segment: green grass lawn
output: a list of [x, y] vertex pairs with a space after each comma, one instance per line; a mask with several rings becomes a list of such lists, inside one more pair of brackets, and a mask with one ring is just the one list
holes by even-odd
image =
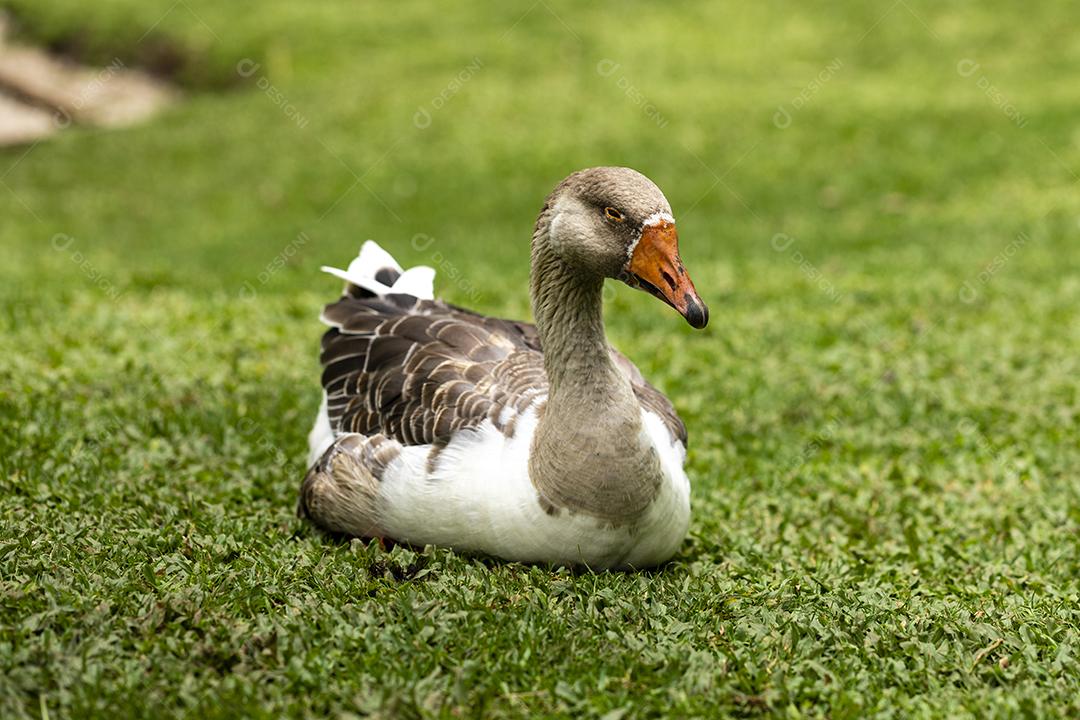
[[[1064, 2], [705, 3], [463, 4], [179, 0], [5, 0], [32, 36], [106, 66], [113, 59], [170, 70], [188, 100], [144, 127], [108, 132], [75, 129], [34, 147], [0, 150], [0, 716], [409, 717], [533, 716], [1038, 717], [1080, 715], [1080, 320], [1080, 144], [1076, 99], [1080, 90], [1080, 5]], [[436, 548], [392, 549], [328, 538], [293, 516], [310, 423], [319, 402], [317, 312], [340, 288], [318, 265], [347, 263], [364, 239], [375, 238], [404, 262], [438, 267], [437, 291], [449, 300], [502, 316], [527, 317], [528, 241], [543, 196], [570, 170], [597, 164], [633, 165], [663, 187], [678, 217], [684, 258], [713, 318], [703, 333], [645, 294], [612, 287], [607, 308], [609, 335], [675, 403], [689, 428], [694, 517], [689, 538], [670, 565], [644, 574], [589, 573], [497, 562]]]

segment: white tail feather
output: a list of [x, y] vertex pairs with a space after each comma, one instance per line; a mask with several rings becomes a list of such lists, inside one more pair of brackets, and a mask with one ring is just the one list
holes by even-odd
[[[340, 278], [347, 282], [379, 295], [394, 293], [406, 294], [422, 299], [434, 299], [433, 286], [435, 270], [427, 266], [417, 266], [404, 271], [400, 265], [392, 256], [371, 239], [364, 242], [358, 255], [345, 270], [327, 266], [321, 266], [323, 271]], [[387, 285], [376, 279], [377, 272], [386, 269], [392, 269], [400, 275], [392, 285]]]

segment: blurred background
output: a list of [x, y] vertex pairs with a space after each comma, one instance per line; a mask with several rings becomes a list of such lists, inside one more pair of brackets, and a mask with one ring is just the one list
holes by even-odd
[[[707, 331], [695, 332], [666, 307], [623, 286], [607, 290], [608, 335], [673, 401], [688, 424], [696, 521], [680, 562], [743, 584], [737, 594], [753, 606], [754, 589], [815, 568], [861, 568], [858, 582], [891, 593], [917, 570], [928, 587], [924, 599], [966, 597], [974, 608], [1023, 575], [1043, 583], [1034, 604], [1077, 596], [1079, 303], [1080, 5], [1046, 0], [1027, 2], [598, 3], [261, 2], [256, 4], [202, 0], [5, 0], [7, 26], [0, 64], [0, 124], [10, 135], [0, 154], [0, 533], [29, 560], [6, 558], [8, 578], [54, 572], [53, 594], [80, 610], [54, 630], [62, 639], [104, 600], [138, 614], [141, 577], [183, 542], [150, 532], [209, 538], [244, 557], [263, 586], [282, 538], [299, 537], [314, 558], [326, 545], [291, 515], [310, 423], [318, 404], [318, 312], [340, 289], [318, 266], [348, 264], [364, 239], [375, 239], [404, 263], [435, 266], [437, 293], [480, 312], [526, 318], [529, 233], [545, 195], [567, 173], [592, 165], [630, 165], [665, 190], [678, 220], [683, 258], [713, 316]], [[9, 656], [18, 691], [77, 685], [61, 644], [52, 681]], [[801, 692], [764, 674], [739, 686], [771, 708]], [[1029, 676], [1005, 664], [997, 681], [1016, 671], [1012, 692], [1075, 676], [1049, 666]], [[84, 568], [89, 547], [106, 575], [126, 578], [105, 588], [55, 568]], [[967, 591], [952, 584], [993, 560], [1002, 566]], [[871, 684], [894, 669], [869, 655], [858, 671]], [[765, 634], [744, 646], [766, 654], [784, 643]], [[1044, 637], [1076, 639], [1075, 614]], [[24, 606], [44, 612], [49, 602], [24, 589]], [[27, 629], [21, 641], [44, 657], [51, 652]], [[975, 677], [972, 704], [994, 692]], [[199, 588], [207, 579], [184, 575], [176, 587]], [[776, 650], [793, 677], [801, 660]], [[161, 648], [161, 689], [172, 666]]]

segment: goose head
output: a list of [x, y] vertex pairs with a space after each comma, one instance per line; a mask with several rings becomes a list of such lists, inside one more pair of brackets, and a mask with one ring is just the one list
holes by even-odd
[[546, 237], [547, 246], [566, 263], [582, 272], [602, 277], [617, 279], [657, 297], [675, 309], [695, 328], [704, 328], [708, 321], [708, 309], [698, 294], [680, 258], [674, 217], [667, 199], [653, 182], [637, 171], [622, 167], [598, 167], [575, 172], [558, 185], [548, 200], [546, 213], [549, 225]]

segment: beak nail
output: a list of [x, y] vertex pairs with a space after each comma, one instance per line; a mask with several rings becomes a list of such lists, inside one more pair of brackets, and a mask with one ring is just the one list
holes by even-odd
[[708, 324], [709, 315], [707, 306], [698, 299], [686, 293], [684, 297], [686, 304], [685, 318], [690, 325], [696, 329], [702, 329]]

